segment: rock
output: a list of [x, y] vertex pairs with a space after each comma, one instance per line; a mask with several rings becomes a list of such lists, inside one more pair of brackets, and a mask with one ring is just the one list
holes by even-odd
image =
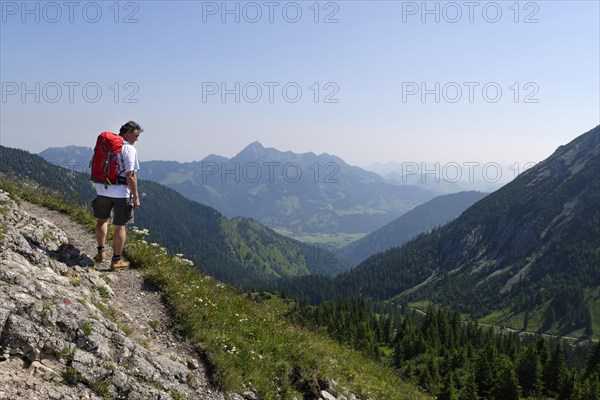
[[326, 390], [322, 390], [320, 393], [321, 397], [325, 400], [339, 400], [327, 391]]
[[198, 361], [194, 359], [188, 359], [187, 362], [187, 367], [191, 370], [196, 370], [200, 368]]
[[247, 390], [242, 393], [242, 395], [244, 400], [258, 400], [258, 394], [253, 390]]

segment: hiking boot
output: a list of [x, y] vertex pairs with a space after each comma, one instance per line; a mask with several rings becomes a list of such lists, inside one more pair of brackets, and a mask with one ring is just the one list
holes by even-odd
[[99, 263], [103, 262], [105, 259], [106, 258], [105, 253], [104, 251], [99, 251], [96, 256], [93, 257], [94, 262]]
[[128, 268], [129, 266], [129, 262], [121, 258], [120, 260], [114, 261], [111, 262], [111, 268], [114, 272], [115, 271]]

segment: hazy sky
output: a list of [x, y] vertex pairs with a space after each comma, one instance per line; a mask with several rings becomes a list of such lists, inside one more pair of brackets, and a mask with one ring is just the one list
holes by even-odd
[[0, 57], [2, 92], [0, 118], [1, 144], [37, 152], [51, 146], [75, 145], [92, 147], [98, 132], [117, 129], [132, 118], [146, 129], [137, 145], [142, 159], [199, 160], [212, 153], [231, 157], [252, 141], [283, 150], [334, 154], [355, 165], [364, 166], [374, 162], [435, 161], [521, 163], [545, 159], [554, 149], [597, 125], [600, 119], [599, 1], [503, 1], [413, 2], [391, 1], [275, 1], [239, 2], [165, 1], [27, 2], [2, 0], [1, 5]]

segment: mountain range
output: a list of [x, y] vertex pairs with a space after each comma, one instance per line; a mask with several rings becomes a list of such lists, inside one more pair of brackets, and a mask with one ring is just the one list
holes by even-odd
[[[286, 282], [280, 287], [289, 294], [304, 298], [314, 303], [337, 297], [363, 295], [376, 300], [384, 300], [417, 307], [430, 303], [451, 307], [483, 322], [520, 329], [580, 336], [587, 335], [598, 337], [600, 329], [600, 196], [600, 127], [596, 127], [556, 150], [550, 157], [527, 170], [505, 186], [477, 201], [450, 223], [419, 235], [402, 245], [371, 256], [355, 268], [334, 278], [315, 275], [305, 275]], [[265, 150], [255, 143], [243, 152], [238, 161], [249, 163]], [[200, 179], [222, 179], [216, 173], [208, 177], [206, 170], [200, 173]], [[207, 161], [219, 165], [225, 159], [214, 156]], [[235, 164], [226, 164], [227, 168], [235, 175]], [[266, 149], [276, 155], [279, 151]]]
[[315, 302], [334, 297], [361, 294], [380, 300], [393, 300], [402, 304], [425, 304], [430, 302], [451, 307], [486, 322], [521, 329], [566, 334], [599, 336], [600, 330], [600, 196], [600, 127], [596, 127], [556, 150], [550, 157], [524, 172], [516, 179], [472, 205], [453, 221], [427, 234], [423, 234], [399, 247], [374, 255], [349, 272], [332, 279], [309, 277], [292, 282], [286, 287], [287, 291]]
[[[142, 206], [135, 215], [134, 225], [150, 232], [149, 240], [160, 242], [174, 253], [182, 253], [193, 260], [207, 273], [227, 282], [241, 286], [264, 285], [271, 284], [297, 276], [318, 273], [332, 276], [350, 267], [324, 248], [312, 246], [283, 236], [253, 220], [241, 217], [229, 219], [213, 208], [187, 199], [173, 190], [152, 181], [139, 181]], [[87, 174], [54, 166], [39, 156], [20, 150], [0, 146], [0, 173], [6, 181], [29, 185], [40, 185], [53, 189], [66, 199], [88, 206], [96, 194]]]
[[[413, 186], [386, 183], [382, 177], [376, 174], [348, 164], [338, 157], [326, 154], [284, 152], [271, 148], [266, 148], [257, 141], [246, 147], [233, 158], [211, 155], [198, 162], [154, 161], [142, 162], [139, 174], [141, 178], [157, 182], [176, 190], [191, 200], [213, 207], [229, 217], [242, 216], [252, 218], [288, 236], [309, 236], [355, 234], [365, 235], [390, 222], [415, 206], [435, 197], [435, 192]], [[91, 149], [70, 146], [62, 148], [50, 148], [39, 154], [47, 160], [59, 166], [77, 165], [86, 168], [92, 153]]]

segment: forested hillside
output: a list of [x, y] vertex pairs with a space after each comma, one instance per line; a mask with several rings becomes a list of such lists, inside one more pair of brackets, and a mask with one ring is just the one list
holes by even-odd
[[550, 157], [522, 174], [512, 182], [478, 202], [451, 223], [419, 237], [402, 246], [371, 257], [350, 272], [334, 279], [307, 277], [291, 283], [286, 289], [315, 303], [328, 298], [359, 293], [375, 299], [394, 299], [401, 302], [429, 301], [447, 306], [485, 321], [518, 329], [576, 335], [600, 335], [600, 173], [600, 128], [596, 127], [560, 148]]
[[316, 308], [303, 303], [292, 310], [294, 318], [308, 326], [325, 328], [332, 338], [369, 354], [373, 357], [394, 366], [402, 376], [442, 400], [465, 399], [516, 400], [523, 398], [578, 399], [595, 400], [600, 399], [600, 343], [576, 343], [531, 336], [521, 336], [516, 333], [504, 332], [469, 321], [464, 321], [457, 312], [429, 307], [425, 313], [409, 312], [407, 308], [389, 304], [373, 304], [363, 299], [354, 299], [326, 302]]

